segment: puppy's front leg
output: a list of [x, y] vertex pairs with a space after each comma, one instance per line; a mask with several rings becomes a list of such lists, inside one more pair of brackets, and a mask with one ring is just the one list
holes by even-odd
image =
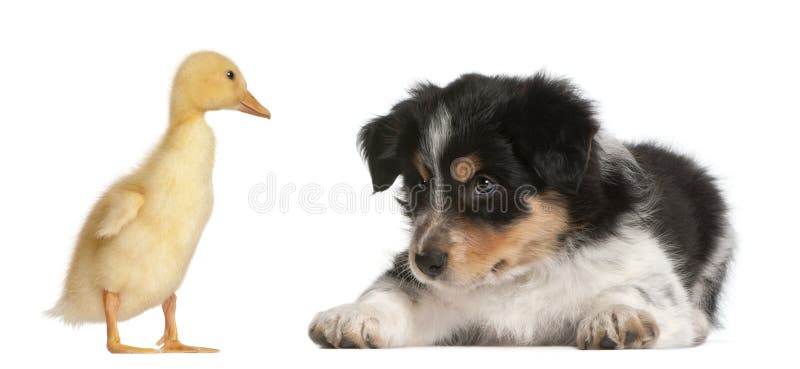
[[317, 314], [310, 325], [309, 330], [309, 336], [316, 343], [324, 347], [343, 348], [381, 348], [406, 346], [413, 342], [412, 335], [414, 330], [413, 323], [413, 303], [409, 295], [396, 280], [387, 277], [383, 277], [374, 283], [355, 303], [342, 305]]
[[581, 349], [618, 349], [668, 347], [679, 347], [691, 345], [698, 336], [704, 336], [702, 326], [703, 322], [696, 319], [697, 315], [692, 313], [687, 296], [677, 280], [656, 277], [608, 289], [593, 299], [588, 314], [579, 322], [576, 336], [577, 346]]
[[634, 308], [628, 305], [617, 304], [603, 307], [594, 311], [580, 322], [577, 334], [577, 344], [579, 349], [615, 349], [648, 348], [654, 347], [659, 337], [659, 329], [654, 317], [646, 310]]

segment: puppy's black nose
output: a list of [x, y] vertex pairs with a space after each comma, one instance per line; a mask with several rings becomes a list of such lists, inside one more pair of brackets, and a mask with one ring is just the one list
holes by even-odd
[[414, 262], [424, 274], [430, 277], [435, 277], [441, 274], [445, 269], [447, 262], [447, 254], [439, 251], [429, 251], [423, 254], [414, 254]]

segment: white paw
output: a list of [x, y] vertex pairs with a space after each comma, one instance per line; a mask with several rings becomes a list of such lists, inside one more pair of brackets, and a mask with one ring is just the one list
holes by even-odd
[[614, 349], [651, 348], [656, 344], [659, 336], [659, 329], [652, 315], [642, 310], [635, 309], [626, 305], [615, 305], [584, 318], [579, 324], [576, 341], [579, 349]]
[[396, 323], [396, 319], [390, 319], [378, 309], [371, 305], [360, 303], [343, 305], [317, 314], [309, 326], [309, 337], [320, 346], [332, 348], [382, 348], [389, 347], [390, 343], [388, 332], [392, 327], [392, 323]]

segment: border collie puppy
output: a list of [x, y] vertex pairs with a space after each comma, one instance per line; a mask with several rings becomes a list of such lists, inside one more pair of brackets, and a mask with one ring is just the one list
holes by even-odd
[[735, 246], [726, 217], [726, 206], [712, 177], [690, 159], [653, 144], [621, 144], [599, 128], [592, 106], [569, 81], [538, 74], [530, 78], [490, 77], [474, 74], [465, 75], [444, 87], [424, 83], [411, 90], [411, 96], [362, 128], [358, 139], [376, 191], [388, 190], [398, 176], [402, 176], [401, 201], [412, 226], [409, 248], [398, 255], [393, 266], [354, 302], [319, 313], [309, 326], [310, 339], [323, 347], [366, 348], [436, 345], [575, 345], [581, 349], [616, 349], [690, 346], [703, 343], [715, 321], [718, 296]]

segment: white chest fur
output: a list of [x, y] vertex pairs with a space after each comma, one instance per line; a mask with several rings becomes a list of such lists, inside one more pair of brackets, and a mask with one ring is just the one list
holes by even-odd
[[405, 294], [394, 289], [390, 280], [378, 281], [372, 290], [364, 295], [358, 302], [386, 315], [385, 321], [394, 321], [391, 325], [383, 327], [389, 345], [429, 345], [433, 343], [535, 345], [574, 345], [576, 328], [581, 319], [612, 304], [625, 304], [634, 308], [645, 308], [656, 317], [661, 331], [658, 345], [662, 347], [690, 345], [695, 337], [692, 328], [694, 316], [688, 297], [669, 259], [656, 238], [645, 231], [631, 227], [597, 245], [587, 245], [566, 255], [543, 262], [509, 280], [467, 290], [462, 288], [433, 288], [417, 291], [410, 301], [403, 302]]

